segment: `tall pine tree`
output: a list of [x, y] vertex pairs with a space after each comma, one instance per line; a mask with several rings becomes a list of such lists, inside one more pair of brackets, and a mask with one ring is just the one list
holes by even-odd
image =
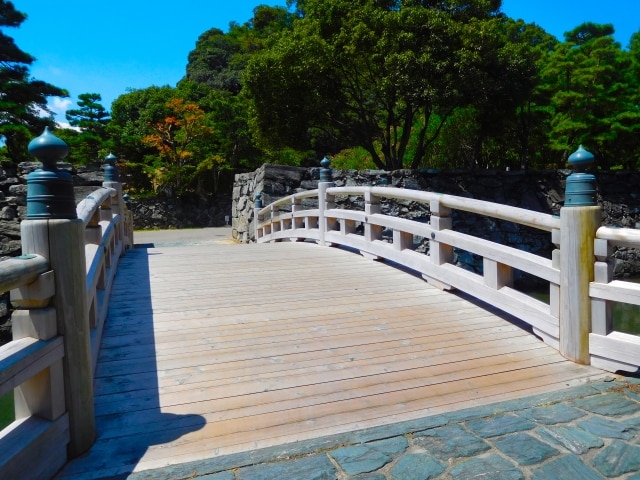
[[16, 162], [28, 159], [27, 146], [34, 134], [39, 134], [45, 125], [53, 125], [53, 119], [50, 111], [47, 106], [47, 96], [68, 96], [66, 91], [48, 83], [30, 78], [29, 67], [35, 59], [30, 55], [19, 48], [11, 37], [5, 34], [6, 28], [18, 28], [26, 18], [26, 14], [17, 11], [11, 1], [0, 0], [0, 135], [5, 141], [9, 158]]

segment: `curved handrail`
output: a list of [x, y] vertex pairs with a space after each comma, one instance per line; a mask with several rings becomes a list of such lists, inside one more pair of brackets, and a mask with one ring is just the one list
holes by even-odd
[[[548, 232], [560, 229], [560, 219], [551, 215], [515, 207], [432, 192], [373, 186], [352, 186], [338, 187], [322, 183], [319, 189], [292, 194], [256, 211], [256, 241], [261, 242], [270, 241], [311, 239], [323, 244], [340, 245], [358, 250], [364, 255], [376, 258], [384, 258], [420, 273], [433, 284], [443, 288], [457, 288], [499, 307], [529, 323], [548, 342], [557, 347], [559, 335], [558, 304], [549, 305], [516, 291], [513, 287], [513, 269], [523, 271], [547, 281], [555, 298], [560, 282], [560, 273], [553, 261], [528, 252], [453, 230], [450, 210], [459, 210], [507, 221]], [[426, 204], [430, 212], [429, 224], [383, 214], [379, 204], [384, 198]], [[454, 265], [454, 249], [464, 250], [483, 257], [484, 274], [475, 274]], [[364, 211], [336, 207], [340, 196], [363, 197]], [[415, 235], [429, 240], [429, 255], [414, 252], [413, 240]], [[304, 209], [300, 200], [317, 197], [317, 208]], [[291, 209], [280, 211], [290, 203]], [[385, 230], [390, 236], [382, 236]]]
[[276, 200], [267, 206], [259, 210], [258, 214], [263, 215], [269, 212], [278, 207], [291, 203], [295, 203], [296, 201], [308, 198], [316, 198], [318, 195], [318, 189], [313, 189], [315, 190], [311, 190], [295, 193], [290, 195]]
[[49, 262], [42, 256], [33, 254], [7, 259], [0, 262], [0, 292], [4, 292], [22, 287], [35, 281], [39, 275], [49, 270]]
[[77, 217], [82, 220], [86, 227], [103, 204], [117, 193], [115, 189], [102, 187], [89, 195], [78, 204], [76, 208]]
[[[584, 295], [586, 303], [591, 305], [591, 330], [587, 346], [592, 364], [608, 370], [636, 371], [640, 363], [640, 336], [613, 331], [610, 301], [640, 305], [640, 285], [612, 278], [611, 252], [614, 246], [640, 249], [640, 229], [599, 227], [594, 234], [595, 277], [585, 292], [581, 282], [575, 282], [561, 275], [561, 250], [566, 250], [566, 259], [575, 255], [581, 244], [571, 235], [565, 235], [564, 228], [573, 228], [571, 208], [567, 212], [566, 227], [560, 217], [511, 206], [445, 194], [378, 186], [354, 186], [336, 187], [330, 183], [321, 183], [317, 190], [292, 194], [256, 211], [256, 242], [311, 239], [323, 245], [340, 245], [358, 250], [365, 256], [389, 260], [418, 272], [432, 283], [442, 288], [456, 287], [507, 312], [530, 324], [536, 333], [553, 346], [563, 351], [585, 340], [568, 340], [560, 346], [561, 284], [565, 306], [569, 295]], [[452, 209], [511, 222], [551, 233], [551, 242], [559, 248], [550, 259], [454, 230], [451, 215]], [[550, 303], [545, 305], [511, 288], [514, 268], [535, 276], [549, 284]], [[386, 215], [382, 212], [381, 203], [384, 199], [407, 201], [426, 204], [430, 213], [429, 223], [425, 223]], [[463, 270], [453, 263], [455, 248], [483, 257], [483, 273], [477, 274]], [[428, 256], [413, 250], [414, 235], [429, 240]], [[341, 197], [363, 197], [356, 210], [342, 206]], [[304, 208], [301, 199], [316, 198], [317, 207]], [[575, 321], [575, 313], [564, 317], [564, 322]], [[283, 209], [289, 203], [291, 208]]]
[[640, 247], [640, 230], [637, 229], [609, 227], [601, 226], [596, 233], [596, 238], [609, 241], [618, 246], [625, 246], [633, 248], [637, 248]]
[[[362, 196], [368, 192], [373, 195], [391, 199], [411, 201], [422, 203], [439, 202], [442, 206], [471, 213], [483, 215], [502, 220], [509, 221], [534, 228], [549, 231], [560, 228], [560, 219], [551, 215], [516, 207], [486, 201], [440, 193], [415, 190], [375, 186], [371, 187], [363, 186], [352, 186], [348, 187], [332, 187], [327, 189], [327, 195], [357, 195]], [[295, 197], [300, 194], [294, 194], [289, 197]]]
[[640, 230], [629, 228], [622, 228], [601, 226], [597, 229], [594, 250], [596, 258], [593, 281], [589, 285], [589, 294], [592, 304], [592, 330], [589, 337], [590, 349], [593, 364], [609, 370], [615, 370], [636, 371], [640, 362], [640, 336], [621, 332], [615, 330], [612, 315], [611, 302], [617, 302], [640, 306], [640, 284], [622, 280], [613, 280], [613, 264], [610, 259], [615, 247], [622, 247], [640, 250]]

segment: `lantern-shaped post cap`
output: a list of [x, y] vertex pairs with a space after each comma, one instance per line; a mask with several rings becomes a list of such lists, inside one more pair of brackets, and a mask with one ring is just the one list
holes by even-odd
[[594, 162], [594, 155], [588, 151], [581, 145], [574, 153], [570, 155], [568, 159], [568, 163], [578, 171], [584, 170]]
[[110, 182], [119, 182], [119, 173], [117, 168], [115, 165], [117, 158], [114, 154], [110, 152], [104, 159], [105, 163], [104, 172], [104, 180]]
[[31, 172], [27, 177], [27, 207], [26, 220], [45, 219], [77, 219], [73, 182], [71, 173], [58, 169], [56, 163], [66, 157], [70, 151], [66, 143], [51, 133], [46, 127], [42, 135], [33, 139], [28, 146], [29, 153], [37, 157], [42, 163], [42, 168]]
[[321, 167], [320, 172], [320, 182], [332, 182], [332, 171], [330, 167], [331, 160], [325, 156], [320, 163]]
[[56, 163], [64, 159], [69, 154], [69, 147], [64, 141], [54, 135], [49, 129], [49, 127], [45, 127], [43, 133], [29, 142], [28, 149], [29, 153], [39, 159], [42, 163], [45, 170], [57, 170]]
[[589, 173], [583, 171], [594, 162], [594, 155], [586, 150], [581, 146], [569, 157], [568, 162], [576, 171], [567, 177], [565, 191], [565, 198], [564, 207], [582, 207], [597, 206], [596, 177]]

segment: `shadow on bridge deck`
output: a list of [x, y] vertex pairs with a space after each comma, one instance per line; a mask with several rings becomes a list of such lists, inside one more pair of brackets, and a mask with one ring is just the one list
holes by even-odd
[[603, 377], [600, 371], [566, 362], [556, 351], [507, 319], [459, 296], [437, 290], [419, 279], [385, 264], [374, 262], [349, 252], [309, 244], [281, 243], [254, 245], [204, 245], [139, 248], [126, 255], [117, 275], [96, 378], [96, 408], [100, 436], [89, 454], [69, 464], [59, 478], [101, 478], [155, 470], [248, 451], [365, 429], [557, 390]]
[[[174, 442], [186, 434], [202, 428], [207, 423], [203, 416], [195, 414], [175, 414], [161, 411], [157, 373], [158, 369], [153, 326], [153, 310], [148, 259], [151, 254], [143, 247], [138, 247], [121, 260], [118, 275], [121, 279], [113, 289], [108, 324], [103, 336], [95, 377], [95, 401], [98, 437], [90, 452], [74, 463], [67, 465], [61, 478], [100, 478], [105, 476], [122, 475], [132, 470], [130, 466], [136, 465], [151, 446]], [[155, 427], [150, 434], [143, 429], [134, 429], [134, 425], [151, 425]], [[131, 354], [123, 352], [135, 348], [138, 354], [134, 362], [130, 360]], [[116, 457], [119, 465], [114, 471], [112, 460]], [[90, 464], [93, 471], [86, 472], [86, 464]]]

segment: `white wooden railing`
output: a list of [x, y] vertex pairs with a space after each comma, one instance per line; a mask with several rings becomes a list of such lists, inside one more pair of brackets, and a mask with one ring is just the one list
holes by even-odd
[[[623, 282], [610, 282], [610, 270], [608, 266], [606, 282], [602, 282], [601, 265], [608, 257], [610, 245], [622, 243], [620, 237], [610, 239], [612, 229], [601, 228], [595, 240], [600, 212], [598, 207], [564, 207], [559, 217], [514, 207], [438, 193], [383, 187], [336, 187], [330, 182], [320, 182], [318, 190], [306, 191], [283, 198], [255, 211], [256, 242], [314, 240], [322, 245], [338, 245], [355, 249], [365, 256], [376, 259], [386, 259], [420, 273], [426, 280], [440, 288], [456, 288], [514, 316], [530, 325], [535, 333], [569, 359], [581, 363], [590, 363], [611, 370], [637, 371], [640, 360], [640, 337], [610, 332], [611, 318], [605, 317], [609, 329], [599, 326], [602, 322], [598, 308], [610, 311], [606, 301], [619, 300], [640, 304], [640, 287]], [[507, 221], [548, 232], [556, 247], [550, 259], [454, 230], [451, 215], [453, 209]], [[380, 207], [382, 199], [411, 201], [429, 205], [430, 223], [424, 223], [383, 214]], [[537, 300], [513, 288], [514, 268], [546, 281], [549, 286], [549, 303]], [[477, 274], [454, 265], [454, 249], [460, 249], [483, 257], [483, 274]], [[338, 197], [361, 197], [364, 201], [364, 210], [340, 209], [335, 206]], [[414, 236], [429, 239], [429, 251], [427, 255], [414, 251]], [[625, 357], [617, 359], [620, 337], [624, 337]], [[599, 261], [595, 265], [598, 284], [593, 282], [594, 250]], [[591, 334], [591, 297], [594, 305], [594, 328]], [[392, 233], [383, 238], [383, 231]]]
[[23, 256], [0, 262], [0, 291], [10, 291], [12, 305], [16, 308], [12, 316], [13, 341], [0, 348], [0, 395], [14, 390], [15, 421], [0, 432], [0, 478], [41, 479], [51, 478], [66, 462], [69, 456], [77, 456], [88, 449], [95, 439], [95, 422], [93, 410], [93, 373], [112, 283], [120, 256], [133, 244], [132, 216], [127, 210], [122, 199], [122, 186], [117, 182], [104, 182], [104, 186], [77, 205], [77, 219], [23, 220], [21, 230]]
[[612, 305], [613, 301], [640, 306], [640, 284], [618, 280], [613, 280], [613, 268], [614, 264], [611, 260], [614, 246], [640, 249], [640, 230], [621, 228], [600, 227], [597, 231], [594, 249], [596, 260], [594, 272], [594, 281], [590, 283], [589, 291], [592, 305], [592, 329], [589, 341], [592, 365], [608, 370], [636, 371], [640, 362], [640, 336], [613, 330]]

